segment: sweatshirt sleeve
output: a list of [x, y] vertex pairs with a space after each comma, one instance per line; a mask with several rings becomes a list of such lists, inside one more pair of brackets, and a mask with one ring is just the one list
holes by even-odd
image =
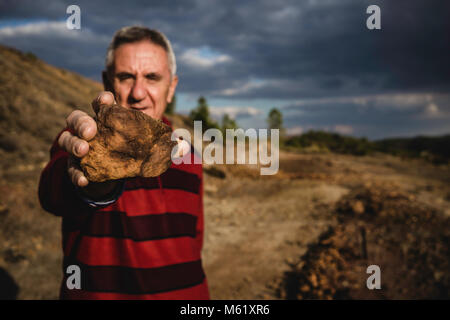
[[94, 209], [80, 198], [76, 189], [72, 183], [67, 172], [67, 165], [69, 154], [61, 148], [59, 147], [57, 142], [61, 133], [67, 130], [66, 128], [58, 135], [53, 144], [50, 151], [50, 160], [41, 174], [38, 192], [40, 202], [43, 209], [57, 216], [66, 217], [76, 217], [83, 213], [88, 213]]

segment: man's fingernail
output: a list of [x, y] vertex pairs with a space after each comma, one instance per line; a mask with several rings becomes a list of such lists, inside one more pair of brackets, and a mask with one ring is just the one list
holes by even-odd
[[88, 184], [88, 180], [83, 176], [79, 178], [78, 183], [80, 186], [86, 186]]
[[102, 102], [102, 94], [100, 94], [97, 98], [97, 103], [99, 106]]
[[80, 127], [81, 137], [81, 138], [86, 139], [86, 138], [91, 136], [92, 128], [89, 124], [85, 123]]

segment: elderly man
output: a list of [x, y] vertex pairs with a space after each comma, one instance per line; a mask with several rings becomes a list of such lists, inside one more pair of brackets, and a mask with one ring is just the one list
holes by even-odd
[[[63, 246], [64, 257], [63, 268], [64, 276], [61, 287], [61, 299], [209, 299], [207, 281], [202, 267], [201, 254], [203, 236], [202, 167], [198, 163], [173, 165], [159, 177], [110, 181], [102, 183], [90, 183], [76, 163], [89, 152], [89, 142], [96, 134], [97, 128], [94, 120], [84, 112], [76, 110], [67, 117], [67, 127], [56, 139], [51, 149], [51, 160], [42, 172], [39, 188], [39, 198], [44, 209], [62, 218]], [[111, 105], [116, 102], [123, 107], [139, 110], [170, 125], [163, 115], [166, 105], [172, 100], [177, 84], [175, 56], [169, 41], [162, 33], [142, 27], [126, 27], [117, 31], [108, 49], [103, 80], [106, 92], [101, 93], [92, 103], [94, 110], [101, 105]], [[70, 285], [71, 270], [80, 270], [80, 287]], [[184, 156], [194, 157], [194, 152]]]

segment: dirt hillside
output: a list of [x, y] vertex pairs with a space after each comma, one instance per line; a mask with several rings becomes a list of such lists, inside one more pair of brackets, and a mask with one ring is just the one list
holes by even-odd
[[[257, 170], [236, 166], [217, 166], [225, 175], [225, 179], [207, 176], [205, 205], [207, 214], [205, 249], [205, 263], [213, 298], [222, 299], [425, 299], [450, 298], [450, 278], [448, 274], [450, 259], [450, 171], [448, 166], [436, 166], [421, 160], [405, 160], [384, 154], [360, 157], [331, 154], [297, 154], [282, 152], [280, 156], [280, 173], [271, 177], [260, 177]], [[370, 290], [366, 288], [367, 270], [369, 265], [379, 265], [381, 272], [381, 290]]]
[[[305, 154], [282, 152], [280, 156], [280, 170], [277, 175], [261, 177], [257, 168], [242, 165], [205, 167], [205, 232], [203, 258], [212, 298], [219, 299], [339, 299], [450, 298], [449, 260], [450, 172], [448, 166], [431, 164], [420, 160], [408, 160], [386, 155], [377, 155], [360, 157], [329, 154]], [[61, 245], [60, 220], [41, 210], [37, 197], [37, 184], [41, 170], [47, 161], [50, 144], [64, 124], [64, 118], [76, 107], [90, 112], [90, 102], [102, 88], [100, 84], [68, 71], [50, 66], [31, 55], [0, 46], [0, 298], [39, 299], [57, 299], [61, 274]], [[382, 275], [382, 289], [371, 291], [366, 288], [366, 267], [372, 264], [380, 265]], [[186, 117], [174, 116], [172, 120], [176, 128], [187, 126]]]
[[[0, 269], [2, 273], [0, 280], [7, 283], [10, 276], [15, 281], [19, 289], [19, 298], [57, 298], [57, 280], [60, 276], [61, 253], [60, 242], [60, 221], [40, 209], [37, 197], [37, 184], [41, 170], [49, 159], [49, 148], [56, 135], [64, 126], [66, 117], [75, 107], [90, 112], [90, 102], [102, 88], [100, 84], [68, 71], [51, 66], [40, 60], [30, 53], [23, 53], [14, 49], [0, 46]], [[2, 295], [13, 293], [14, 286], [4, 286], [11, 289]]]

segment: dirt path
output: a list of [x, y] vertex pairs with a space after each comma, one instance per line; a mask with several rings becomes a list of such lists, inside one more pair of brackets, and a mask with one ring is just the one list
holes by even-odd
[[276, 177], [262, 178], [253, 173], [245, 173], [244, 169], [230, 172], [229, 168], [220, 167], [228, 173], [225, 180], [205, 175], [205, 219], [204, 266], [208, 279], [212, 299], [279, 299], [277, 292], [283, 274], [302, 263], [301, 258], [310, 247], [318, 243], [320, 237], [330, 226], [335, 227], [337, 223], [333, 210], [335, 203], [356, 186], [377, 183], [387, 183], [400, 189], [415, 193], [419, 199], [429, 200], [442, 211], [448, 211], [448, 171], [443, 175], [441, 169], [408, 162], [409, 168], [402, 160], [392, 157], [364, 157], [281, 154], [280, 174]]
[[275, 284], [283, 272], [287, 271], [291, 265], [298, 263], [297, 258], [304, 254], [309, 244], [314, 242], [322, 232], [335, 222], [323, 209], [330, 206], [348, 191], [342, 187], [321, 182], [283, 179], [275, 179], [227, 178], [223, 180], [206, 176], [205, 205], [205, 226], [204, 265], [209, 281], [212, 299], [276, 299]]
[[[280, 156], [280, 171], [276, 176], [260, 177], [258, 168], [239, 166], [217, 167], [227, 175], [224, 180], [205, 173], [204, 203], [205, 209], [205, 231], [203, 257], [205, 271], [208, 277], [212, 299], [275, 299], [288, 297], [279, 294], [280, 285], [285, 279], [286, 272], [296, 275], [305, 263], [303, 256], [319, 243], [319, 238], [329, 227], [336, 228], [338, 223], [333, 209], [338, 200], [362, 186], [374, 184], [388, 185], [414, 197], [413, 205], [424, 204], [450, 217], [450, 172], [448, 167], [436, 167], [419, 161], [407, 160], [386, 156], [357, 157], [331, 154], [314, 155], [286, 153], [282, 152]], [[60, 220], [47, 214], [40, 207], [36, 196], [38, 179], [41, 168], [19, 167], [3, 174], [4, 182], [0, 184], [0, 271], [7, 271], [20, 288], [18, 299], [54, 299], [58, 297], [61, 270], [60, 229]], [[349, 228], [343, 226], [340, 234], [350, 234]], [[439, 272], [435, 272], [436, 278], [443, 277]], [[430, 248], [425, 245], [424, 250], [429, 253]], [[368, 239], [372, 236], [368, 229]], [[315, 265], [321, 264], [319, 259]]]

